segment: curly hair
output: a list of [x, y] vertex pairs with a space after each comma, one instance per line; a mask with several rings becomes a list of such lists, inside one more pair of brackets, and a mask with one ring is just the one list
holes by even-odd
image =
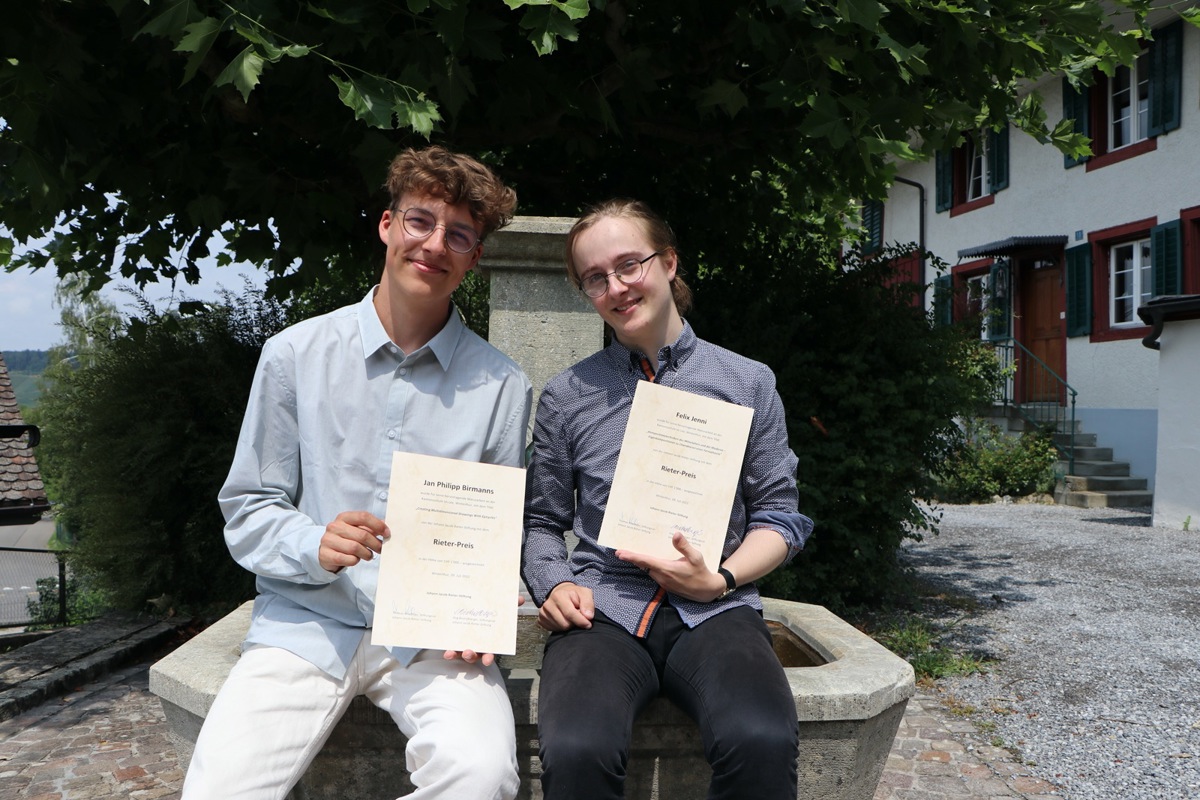
[[[577, 289], [581, 287], [577, 265], [574, 260], [573, 247], [578, 236], [604, 218], [610, 217], [630, 219], [638, 223], [643, 229], [655, 250], [671, 249], [675, 251], [678, 265], [678, 251], [676, 237], [669, 224], [643, 201], [624, 198], [615, 198], [592, 205], [574, 224], [568, 234], [565, 246], [565, 257], [568, 276]], [[672, 296], [678, 313], [682, 316], [691, 310], [693, 302], [692, 291], [682, 278], [677, 267], [676, 275], [670, 282]]]
[[452, 152], [441, 146], [435, 145], [419, 150], [408, 148], [395, 157], [391, 163], [384, 186], [390, 196], [390, 210], [396, 211], [403, 196], [409, 193], [424, 194], [439, 198], [450, 204], [466, 203], [472, 217], [482, 228], [481, 240], [510, 222], [515, 211], [517, 199], [515, 191], [505, 185], [491, 169], [472, 157]]

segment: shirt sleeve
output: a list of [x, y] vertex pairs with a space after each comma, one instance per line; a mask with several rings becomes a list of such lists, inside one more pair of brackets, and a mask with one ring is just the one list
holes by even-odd
[[526, 467], [526, 445], [532, 401], [532, 386], [523, 372], [515, 371], [505, 381], [498, 396], [496, 413], [501, 425], [501, 430], [494, 447], [490, 447], [483, 455], [482, 462], [517, 467]]
[[527, 477], [524, 539], [522, 557], [522, 576], [539, 608], [558, 583], [575, 579], [569, 563], [564, 532], [573, 528], [575, 513], [574, 469], [569, 445], [552, 386], [547, 386], [540, 396], [534, 427], [532, 456]]
[[769, 368], [761, 366], [755, 412], [747, 445], [744, 475], [742, 485], [747, 512], [747, 531], [762, 528], [776, 530], [788, 545], [787, 563], [800, 552], [813, 529], [813, 520], [798, 512], [798, 493], [795, 474], [798, 460], [789, 447], [784, 408], [776, 387], [775, 377]]
[[257, 575], [308, 584], [326, 584], [338, 576], [319, 566], [318, 553], [325, 526], [297, 510], [295, 503], [301, 488], [299, 419], [294, 356], [289, 345], [273, 339], [264, 346], [252, 386], [229, 475], [217, 498], [226, 521], [225, 539], [232, 556], [239, 565]]

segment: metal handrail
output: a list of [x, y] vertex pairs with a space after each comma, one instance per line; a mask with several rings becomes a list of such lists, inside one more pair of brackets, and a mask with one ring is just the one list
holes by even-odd
[[[1067, 462], [1067, 474], [1073, 474], [1075, 465], [1076, 403], [1078, 392], [1040, 358], [1013, 337], [1006, 337], [990, 342], [997, 352], [1001, 367], [1012, 376], [1001, 388], [997, 400], [1005, 406], [1011, 406], [1021, 418], [1043, 430], [1050, 429], [1055, 435], [1052, 440], [1056, 448]], [[1015, 399], [1020, 395], [1039, 397], [1054, 397], [1049, 401], [1035, 401], [1023, 403]], [[1059, 443], [1059, 436], [1067, 437], [1068, 444]], [[1018, 394], [1018, 386], [1023, 390]]]

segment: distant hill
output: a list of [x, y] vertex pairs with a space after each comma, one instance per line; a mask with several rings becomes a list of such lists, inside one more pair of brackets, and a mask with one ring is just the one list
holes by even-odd
[[15, 396], [19, 405], [23, 407], [32, 407], [40, 397], [38, 379], [48, 364], [48, 351], [40, 350], [16, 350], [3, 353], [4, 360], [7, 365]]
[[10, 372], [21, 372], [39, 374], [44, 371], [48, 363], [49, 351], [43, 350], [16, 350], [3, 352], [4, 360]]

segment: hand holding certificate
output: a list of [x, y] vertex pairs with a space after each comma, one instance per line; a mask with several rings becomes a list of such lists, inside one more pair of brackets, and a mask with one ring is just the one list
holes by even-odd
[[515, 654], [520, 551], [525, 472], [518, 468], [395, 452], [385, 519], [393, 534], [382, 548], [372, 636], [372, 644], [500, 654]]
[[710, 571], [718, 567], [753, 415], [753, 409], [643, 381], [638, 383], [598, 540], [601, 545], [668, 559], [680, 557], [671, 538], [679, 530], [700, 553]]

